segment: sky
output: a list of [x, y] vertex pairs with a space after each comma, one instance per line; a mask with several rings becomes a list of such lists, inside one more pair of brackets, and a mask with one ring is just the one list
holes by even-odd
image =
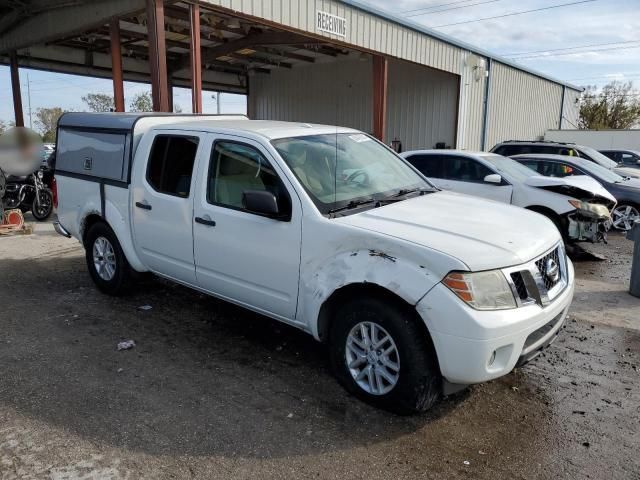
[[[640, 0], [360, 0], [383, 11], [392, 9], [393, 14], [434, 29], [439, 32], [505, 57], [522, 65], [577, 85], [595, 85], [600, 87], [612, 80], [632, 81], [640, 86]], [[59, 106], [66, 110], [87, 110], [80, 97], [89, 93], [112, 93], [112, 81], [85, 77], [20, 69], [25, 123], [29, 124], [29, 96], [34, 119], [37, 108]], [[0, 65], [0, 120], [13, 120], [13, 109], [8, 68]], [[243, 95], [221, 94], [222, 113], [246, 113], [246, 101]], [[190, 90], [174, 88], [174, 101], [185, 113], [191, 111]], [[125, 101], [128, 106], [134, 94], [151, 90], [148, 85], [125, 82]], [[203, 99], [205, 113], [214, 113], [217, 105], [210, 92], [204, 92]]]

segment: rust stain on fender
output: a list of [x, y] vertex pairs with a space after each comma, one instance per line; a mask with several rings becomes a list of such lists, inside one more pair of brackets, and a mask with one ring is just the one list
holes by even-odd
[[379, 257], [383, 259], [388, 260], [395, 263], [396, 261], [396, 257], [391, 256], [383, 252], [381, 252], [374, 250], [369, 250], [369, 255], [373, 257]]

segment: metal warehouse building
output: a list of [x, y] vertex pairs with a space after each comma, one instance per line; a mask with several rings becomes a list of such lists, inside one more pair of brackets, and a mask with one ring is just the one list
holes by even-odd
[[192, 88], [194, 112], [202, 111], [202, 89], [246, 94], [250, 118], [271, 119], [338, 124], [368, 131], [389, 143], [397, 138], [405, 149], [443, 146], [477, 150], [488, 148], [505, 139], [536, 139], [549, 130], [577, 124], [578, 87], [521, 67], [478, 48], [352, 0], [204, 0], [197, 2], [150, 0], [26, 0], [0, 3], [0, 63], [11, 65], [16, 124], [23, 123], [18, 67], [113, 78], [116, 110], [124, 110], [123, 80], [151, 82], [155, 111], [172, 111], [172, 85]]

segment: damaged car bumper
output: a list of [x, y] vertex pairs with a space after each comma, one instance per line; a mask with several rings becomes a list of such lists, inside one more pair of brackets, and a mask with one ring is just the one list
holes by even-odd
[[[516, 366], [521, 365], [538, 355], [542, 349], [553, 341], [564, 322], [574, 294], [574, 268], [567, 258], [566, 269], [566, 286], [547, 304], [528, 302], [514, 309], [494, 311], [479, 311], [462, 302], [444, 284], [438, 284], [415, 307], [429, 329], [439, 361], [442, 375], [450, 384], [465, 385], [480, 383], [506, 375]], [[510, 267], [509, 272], [515, 271]]]
[[567, 214], [568, 230], [568, 238], [575, 241], [588, 241], [593, 243], [597, 243], [601, 241], [607, 242], [607, 232], [611, 229], [612, 225], [611, 211], [615, 205], [607, 206], [600, 204], [577, 200], [571, 200], [569, 203], [577, 209]]

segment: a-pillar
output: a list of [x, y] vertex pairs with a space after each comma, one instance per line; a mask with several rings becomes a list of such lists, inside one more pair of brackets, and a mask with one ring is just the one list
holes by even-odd
[[381, 141], [384, 141], [386, 126], [387, 91], [388, 62], [386, 57], [375, 55], [373, 57], [373, 133], [375, 137]]
[[14, 51], [10, 53], [10, 73], [12, 89], [14, 110], [15, 125], [18, 127], [24, 127], [24, 120], [21, 95], [21, 90], [19, 76], [19, 71], [17, 53]]
[[202, 72], [201, 67], [200, 16], [200, 8], [198, 4], [190, 4], [190, 56], [191, 78], [192, 104], [192, 109], [193, 113], [202, 113]]
[[159, 112], [170, 112], [169, 103], [168, 80], [166, 56], [164, 11], [163, 0], [147, 0], [146, 5], [147, 23], [149, 50], [149, 60], [152, 88], [152, 92], [153, 110]]
[[115, 18], [110, 21], [110, 45], [112, 65], [113, 90], [114, 96], [114, 104], [116, 112], [125, 112], [124, 93], [123, 74], [119, 19]]

